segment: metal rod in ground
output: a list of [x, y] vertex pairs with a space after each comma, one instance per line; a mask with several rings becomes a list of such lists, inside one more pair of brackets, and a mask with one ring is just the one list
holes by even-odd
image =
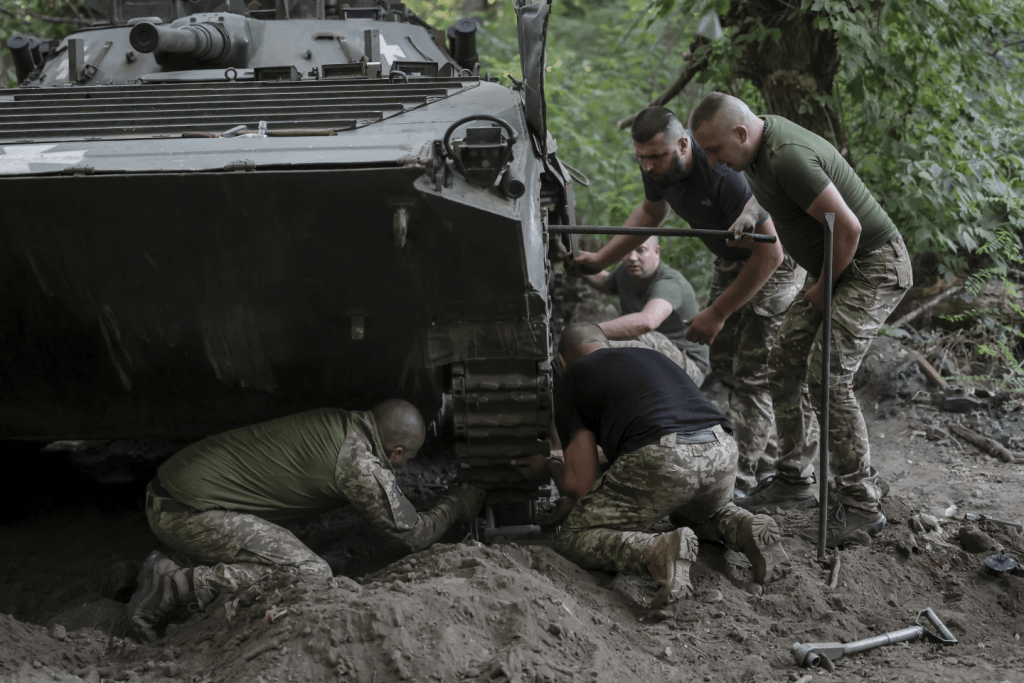
[[832, 300], [833, 243], [834, 213], [825, 213], [823, 254], [824, 258], [823, 274], [823, 313], [821, 326], [822, 346], [821, 388], [819, 422], [820, 429], [819, 438], [819, 521], [817, 553], [818, 559], [825, 559], [828, 509], [829, 461], [829, 403]]
[[[563, 225], [557, 224], [548, 226], [548, 234], [595, 234], [618, 235], [645, 235], [721, 238], [728, 239], [732, 237], [731, 233], [723, 230], [707, 230], [643, 227], [602, 226], [586, 225]], [[743, 235], [751, 237], [755, 242], [775, 243], [778, 238], [774, 235], [768, 235], [757, 233]]]

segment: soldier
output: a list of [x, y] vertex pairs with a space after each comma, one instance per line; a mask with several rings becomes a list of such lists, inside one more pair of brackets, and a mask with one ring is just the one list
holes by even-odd
[[[686, 343], [708, 351], [702, 344], [710, 345], [710, 365], [716, 377], [730, 390], [728, 416], [735, 429], [740, 455], [736, 486], [740, 493], [752, 491], [759, 478], [774, 470], [777, 446], [768, 381], [767, 359], [785, 312], [799, 290], [805, 272], [777, 244], [707, 238], [702, 241], [716, 255], [708, 304], [699, 314], [695, 306], [684, 318]], [[759, 207], [742, 175], [722, 165], [710, 165], [706, 156], [670, 109], [652, 106], [638, 113], [632, 127], [633, 146], [640, 164], [645, 196], [624, 224], [628, 227], [654, 227], [662, 225], [671, 209], [695, 228], [775, 235], [772, 219]], [[616, 236], [597, 253], [582, 253], [574, 264], [585, 273], [602, 270], [645, 237]], [[621, 277], [622, 266], [611, 275], [605, 272], [583, 277], [589, 282], [611, 284]], [[649, 248], [645, 242], [636, 251]], [[624, 264], [634, 257], [631, 251]]]
[[[789, 309], [769, 359], [769, 380], [780, 444], [777, 476], [764, 482], [739, 504], [754, 511], [817, 506], [812, 485], [818, 443], [814, 413], [806, 392], [800, 390], [805, 377], [812, 396], [820, 395], [821, 324], [824, 286], [833, 287], [829, 419], [830, 462], [838, 498], [828, 515], [827, 546], [841, 545], [859, 530], [874, 535], [887, 524], [878, 502], [882, 493], [877, 475], [871, 467], [867, 429], [852, 387], [853, 378], [873, 337], [913, 282], [907, 247], [895, 226], [841, 154], [824, 139], [779, 116], [755, 116], [742, 100], [720, 93], [711, 93], [698, 104], [691, 116], [691, 127], [710, 161], [721, 162], [738, 171], [744, 171], [758, 202], [773, 215], [782, 245], [809, 272], [800, 297]], [[824, 214], [835, 213], [832, 283], [822, 282]]]
[[157, 538], [196, 566], [184, 568], [155, 550], [146, 560], [139, 574], [139, 585], [128, 605], [128, 632], [139, 641], [156, 641], [170, 616], [182, 607], [202, 611], [222, 592], [236, 591], [276, 570], [330, 578], [331, 566], [278, 524], [319, 513], [349, 503], [386, 540], [411, 553], [436, 542], [453, 523], [474, 518], [483, 500], [483, 491], [467, 488], [450, 489], [444, 499], [431, 510], [419, 514], [398, 487], [393, 470], [415, 457], [425, 438], [424, 422], [416, 408], [406, 401], [394, 399], [379, 404], [370, 411], [315, 410], [211, 436], [184, 449], [164, 463], [146, 490], [147, 519]]
[[[697, 555], [698, 538], [717, 541], [745, 554], [753, 566], [756, 582], [769, 582], [789, 566], [777, 524], [770, 516], [751, 514], [731, 502], [737, 455], [728, 420], [718, 412], [681, 368], [654, 350], [638, 348], [611, 348], [604, 332], [595, 324], [575, 323], [566, 327], [560, 341], [558, 358], [565, 371], [564, 386], [555, 414], [564, 449], [564, 461], [542, 456], [513, 461], [524, 478], [553, 477], [562, 495], [578, 499], [555, 539], [555, 549], [584, 568], [649, 575], [658, 589], [652, 604], [657, 607], [690, 594], [689, 568]], [[653, 535], [645, 531], [667, 514], [680, 529]], [[596, 446], [600, 445], [612, 466], [600, 475]]]
[[651, 348], [665, 355], [682, 368], [699, 387], [710, 370], [708, 348], [686, 339], [687, 323], [699, 311], [694, 290], [686, 278], [679, 272], [661, 262], [658, 238], [652, 237], [634, 247], [625, 255], [620, 266], [611, 273], [600, 269], [593, 275], [584, 274], [583, 279], [598, 291], [620, 296], [620, 317], [599, 324], [615, 347], [640, 347]]

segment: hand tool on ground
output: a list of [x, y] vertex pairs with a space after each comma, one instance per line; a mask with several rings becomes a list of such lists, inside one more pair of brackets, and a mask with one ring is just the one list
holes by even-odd
[[[587, 225], [567, 225], [555, 224], [547, 226], [549, 234], [567, 234], [572, 235], [587, 234], [672, 236], [693, 237], [704, 237], [734, 239], [733, 233], [723, 230], [707, 230], [643, 227], [601, 226]], [[776, 236], [757, 233], [743, 233], [742, 237], [751, 237], [754, 242], [774, 243], [778, 240]]]
[[[919, 612], [914, 626], [873, 637], [849, 643], [795, 643], [790, 650], [798, 666], [816, 668], [821, 662], [822, 657], [826, 657], [833, 662], [841, 657], [862, 652], [882, 646], [913, 640], [922, 636], [931, 642], [947, 645], [954, 645], [958, 643], [957, 638], [952, 634], [933, 610], [929, 607]], [[929, 631], [921, 622], [923, 616], [938, 633]]]
[[1024, 524], [995, 518], [985, 514], [979, 514], [967, 513], [963, 516], [965, 521], [976, 522], [986, 521], [994, 524], [1013, 528], [1019, 531], [1024, 531]]
[[824, 260], [822, 276], [824, 280], [823, 295], [823, 314], [821, 326], [822, 350], [821, 385], [819, 420], [819, 466], [818, 471], [819, 493], [819, 521], [817, 551], [817, 560], [823, 560], [826, 555], [826, 544], [828, 505], [829, 459], [829, 402], [832, 301], [832, 286], [834, 213], [825, 213], [823, 256]]

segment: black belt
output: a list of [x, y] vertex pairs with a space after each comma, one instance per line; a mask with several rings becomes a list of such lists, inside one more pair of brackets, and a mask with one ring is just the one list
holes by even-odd
[[195, 512], [195, 509], [176, 500], [169, 494], [159, 481], [158, 477], [154, 477], [147, 487], [146, 507], [157, 512], [179, 513], [188, 512]]

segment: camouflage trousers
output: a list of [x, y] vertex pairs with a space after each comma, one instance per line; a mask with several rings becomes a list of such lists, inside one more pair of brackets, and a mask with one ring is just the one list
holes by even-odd
[[723, 542], [732, 549], [739, 550], [737, 542], [740, 522], [752, 514], [732, 504], [732, 493], [738, 454], [734, 440], [720, 425], [697, 435], [708, 435], [704, 443], [677, 443], [677, 434], [662, 436], [661, 441], [620, 456], [579, 501], [564, 523], [555, 539], [555, 550], [582, 567], [631, 574], [644, 574], [643, 551], [655, 535], [645, 531], [668, 514], [676, 526], [689, 526], [700, 539]]
[[[726, 320], [724, 326], [710, 346], [710, 359], [713, 373], [729, 390], [728, 417], [732, 424], [739, 451], [736, 485], [740, 490], [749, 491], [756, 485], [756, 474], [774, 471], [778, 445], [768, 384], [768, 357], [787, 310], [801, 288], [806, 272], [787, 254], [781, 265], [754, 296]], [[709, 307], [733, 283], [747, 261], [727, 261], [720, 258], [715, 261], [708, 302]]]
[[647, 348], [655, 350], [664, 355], [681, 367], [699, 388], [707, 376], [707, 372], [666, 336], [660, 332], [652, 331], [639, 336], [633, 339], [609, 341], [612, 348]]
[[204, 609], [219, 593], [236, 591], [258, 581], [274, 571], [282, 571], [307, 574], [329, 578], [333, 576], [330, 566], [286, 529], [251, 514], [225, 510], [174, 512], [158, 511], [147, 505], [147, 519], [153, 532], [159, 540], [175, 551], [174, 560], [180, 564], [193, 567], [193, 580], [198, 605]]
[[[880, 327], [902, 299], [912, 282], [910, 259], [902, 237], [897, 235], [891, 241], [851, 262], [836, 284], [832, 300], [832, 323], [830, 345], [829, 418], [830, 471], [833, 476], [837, 499], [847, 505], [873, 512], [879, 509], [880, 492], [876, 473], [870, 465], [870, 449], [866, 425], [853, 390], [853, 378], [870, 344]], [[812, 482], [819, 448], [818, 429], [816, 417], [821, 391], [822, 317], [803, 298], [803, 294], [818, 279], [809, 274], [801, 292], [788, 311], [769, 359], [769, 381], [781, 454], [776, 466], [780, 477], [791, 482]], [[806, 377], [807, 388], [801, 391]]]

